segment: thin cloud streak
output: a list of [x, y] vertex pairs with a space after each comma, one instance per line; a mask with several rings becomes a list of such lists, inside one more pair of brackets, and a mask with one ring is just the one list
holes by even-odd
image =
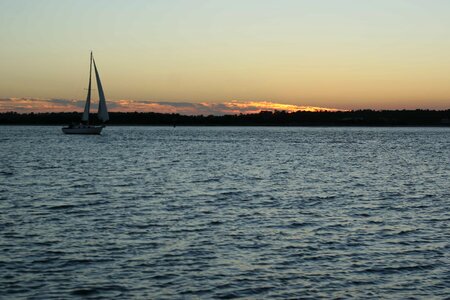
[[81, 100], [61, 99], [52, 99], [30, 98], [0, 98], [0, 112], [7, 112], [12, 111], [21, 113], [40, 112], [67, 112], [78, 111], [83, 108], [85, 102]]
[[[226, 115], [258, 113], [261, 111], [286, 111], [290, 112], [301, 111], [309, 111], [313, 112], [322, 111], [344, 111], [340, 109], [306, 106], [279, 103], [267, 101], [233, 101], [218, 103], [213, 103], [203, 102], [199, 103], [183, 102], [160, 102], [140, 100], [120, 99], [122, 100], [108, 100], [108, 107], [111, 112], [146, 112], [169, 113], [176, 113], [184, 115]], [[21, 113], [40, 112], [65, 112], [82, 111], [84, 104], [84, 100], [64, 99], [17, 98], [2, 98], [0, 101], [0, 112], [5, 112], [12, 111]], [[93, 104], [92, 109], [97, 109]]]

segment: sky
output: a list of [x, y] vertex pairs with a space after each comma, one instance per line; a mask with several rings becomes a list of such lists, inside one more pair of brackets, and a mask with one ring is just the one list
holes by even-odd
[[275, 109], [297, 110], [306, 109], [450, 109], [450, 1], [446, 0], [132, 0], [0, 0], [0, 111], [77, 111], [82, 109], [88, 80], [89, 54], [93, 49], [109, 106], [112, 111], [151, 111], [216, 114]]

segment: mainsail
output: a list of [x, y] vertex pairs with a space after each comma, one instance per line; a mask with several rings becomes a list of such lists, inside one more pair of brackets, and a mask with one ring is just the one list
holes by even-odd
[[87, 98], [86, 100], [84, 112], [82, 116], [82, 121], [89, 122], [89, 115], [91, 96], [91, 88], [92, 62], [93, 58], [92, 53], [91, 51], [90, 62], [89, 80], [88, 89]]
[[94, 67], [99, 95], [98, 117], [102, 122], [105, 122], [109, 120], [109, 116], [108, 113], [104, 94], [102, 86], [97, 68], [94, 60], [93, 59]]

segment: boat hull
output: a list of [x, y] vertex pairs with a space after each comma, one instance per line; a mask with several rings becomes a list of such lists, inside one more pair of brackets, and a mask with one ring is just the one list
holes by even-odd
[[89, 126], [87, 127], [72, 127], [74, 128], [66, 127], [62, 128], [63, 133], [68, 134], [79, 134], [92, 135], [96, 135], [100, 134], [103, 128], [103, 126]]

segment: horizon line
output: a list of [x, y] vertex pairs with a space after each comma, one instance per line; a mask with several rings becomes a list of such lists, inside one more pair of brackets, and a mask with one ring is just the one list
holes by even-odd
[[[228, 115], [260, 113], [262, 111], [278, 111], [295, 112], [299, 111], [314, 112], [339, 112], [369, 110], [376, 111], [415, 110], [426, 110], [445, 111], [450, 109], [450, 106], [446, 108], [442, 107], [385, 107], [375, 108], [365, 107], [348, 109], [348, 108], [324, 107], [318, 106], [293, 104], [271, 101], [241, 101], [235, 100], [219, 102], [181, 102], [124, 99], [118, 100], [108, 100], [107, 105], [109, 112], [141, 112], [168, 113], [186, 115]], [[82, 112], [86, 100], [72, 99], [23, 97], [19, 98], [10, 98], [0, 98], [0, 112], [35, 113], [45, 113]], [[93, 109], [95, 109], [97, 103], [94, 103]]]

